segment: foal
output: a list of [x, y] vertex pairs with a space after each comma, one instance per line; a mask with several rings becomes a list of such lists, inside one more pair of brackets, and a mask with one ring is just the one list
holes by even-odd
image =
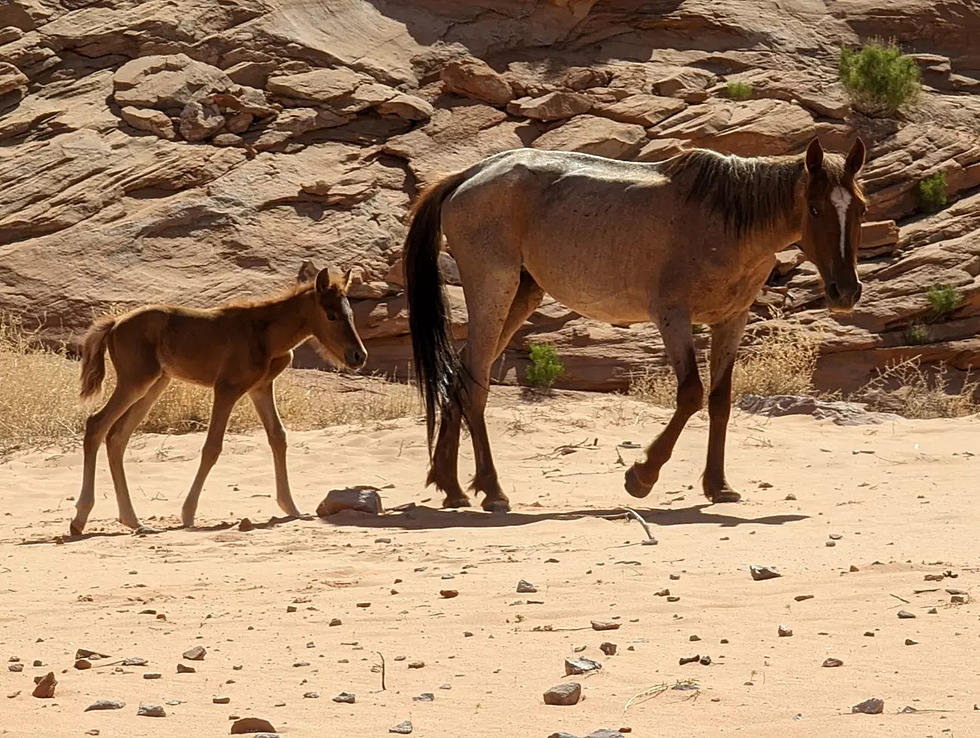
[[284, 296], [203, 310], [171, 306], [146, 306], [117, 318], [103, 318], [93, 323], [84, 340], [82, 356], [81, 399], [86, 400], [100, 391], [105, 373], [105, 352], [107, 348], [117, 375], [116, 387], [105, 405], [87, 419], [84, 440], [83, 481], [70, 534], [81, 535], [94, 504], [95, 468], [99, 446], [105, 439], [121, 524], [137, 529], [141, 525], [132, 505], [123, 467], [123, 456], [130, 436], [174, 378], [214, 388], [212, 413], [200, 465], [182, 509], [183, 525], [192, 526], [204, 481], [221, 452], [222, 440], [233, 406], [243, 395], [248, 394], [266, 431], [274, 460], [277, 502], [286, 515], [299, 516], [287, 482], [285, 433], [274, 400], [273, 382], [291, 362], [293, 349], [313, 335], [324, 355], [334, 363], [356, 370], [364, 365], [367, 354], [355, 328], [346, 293], [352, 276], [329, 269], [317, 270], [305, 261], [299, 275], [300, 284]]

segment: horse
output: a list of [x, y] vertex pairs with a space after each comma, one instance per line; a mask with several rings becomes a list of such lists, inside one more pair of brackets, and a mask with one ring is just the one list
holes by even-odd
[[96, 458], [100, 447], [105, 442], [118, 508], [119, 522], [135, 530], [142, 527], [131, 502], [122, 461], [130, 436], [174, 378], [213, 388], [213, 401], [210, 420], [198, 470], [182, 508], [182, 525], [192, 527], [204, 481], [221, 452], [223, 438], [233, 406], [247, 393], [263, 425], [273, 455], [278, 506], [290, 517], [301, 515], [290, 493], [286, 465], [286, 437], [274, 398], [274, 381], [291, 363], [294, 349], [312, 336], [327, 361], [355, 370], [363, 366], [368, 355], [357, 332], [347, 295], [352, 273], [328, 268], [319, 270], [304, 261], [295, 287], [280, 295], [255, 301], [242, 301], [206, 310], [164, 305], [148, 305], [118, 317], [104, 317], [94, 322], [83, 339], [80, 396], [84, 402], [100, 392], [105, 374], [105, 354], [107, 349], [116, 373], [116, 385], [106, 404], [86, 419], [83, 446], [83, 479], [70, 534], [81, 535], [94, 504]]
[[[845, 155], [826, 152], [814, 137], [801, 155], [745, 157], [692, 148], [660, 162], [630, 162], [577, 153], [522, 148], [499, 153], [433, 183], [414, 203], [404, 249], [407, 295], [415, 371], [425, 409], [430, 468], [426, 481], [445, 492], [444, 507], [469, 506], [456, 474], [461, 419], [469, 426], [476, 461], [471, 490], [484, 494], [483, 509], [507, 512], [510, 504], [498, 481], [484, 420], [491, 366], [546, 293], [582, 315], [618, 326], [652, 321], [658, 328], [677, 381], [676, 408], [668, 424], [626, 474], [625, 489], [638, 499], [649, 494], [688, 419], [705, 404], [690, 325], [695, 322], [711, 326], [708, 451], [701, 487], [711, 503], [736, 502], [741, 496], [725, 479], [725, 437], [730, 414], [733, 361], [753, 302], [775, 264], [775, 253], [797, 243], [822, 276], [827, 306], [833, 311], [850, 312], [862, 293], [856, 267], [862, 216], [868, 207], [857, 177], [865, 162], [866, 146], [858, 137]], [[468, 336], [461, 354], [454, 347], [438, 257], [443, 235], [457, 264], [468, 313]], [[438, 439], [432, 448], [438, 406]]]

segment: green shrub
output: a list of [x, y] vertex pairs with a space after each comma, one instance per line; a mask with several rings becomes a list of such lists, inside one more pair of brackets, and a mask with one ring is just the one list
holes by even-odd
[[898, 46], [892, 41], [873, 40], [858, 51], [841, 48], [838, 66], [840, 81], [848, 92], [855, 107], [865, 113], [892, 115], [902, 107], [915, 101], [921, 89], [920, 72], [917, 64], [913, 58], [902, 54]]
[[907, 345], [920, 345], [928, 343], [930, 339], [928, 328], [924, 325], [918, 322], [914, 322], [907, 327], [904, 334], [905, 341]]
[[708, 331], [709, 327], [706, 325], [698, 323], [692, 323], [691, 330], [693, 335], [697, 335]]
[[753, 87], [751, 83], [739, 81], [729, 81], [727, 84], [727, 95], [729, 99], [740, 101], [748, 100], [752, 97]]
[[541, 344], [531, 344], [529, 348], [530, 364], [526, 371], [526, 379], [529, 384], [536, 387], [548, 388], [552, 386], [557, 378], [564, 372], [564, 367], [560, 360], [554, 347], [549, 345]]
[[930, 286], [926, 295], [932, 309], [933, 315], [935, 319], [940, 319], [955, 311], [960, 306], [963, 301], [963, 297], [954, 287], [946, 285]]
[[920, 208], [927, 212], [936, 212], [942, 209], [947, 203], [947, 193], [945, 172], [938, 171], [920, 180], [917, 185], [917, 192]]

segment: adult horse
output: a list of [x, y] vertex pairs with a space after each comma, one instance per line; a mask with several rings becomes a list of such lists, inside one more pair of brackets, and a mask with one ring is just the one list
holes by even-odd
[[[497, 154], [435, 183], [416, 201], [404, 251], [415, 368], [425, 404], [431, 465], [427, 481], [445, 492], [445, 508], [470, 505], [456, 477], [461, 418], [468, 422], [475, 454], [474, 491], [484, 492], [483, 509], [506, 512], [510, 504], [498, 481], [484, 419], [491, 365], [547, 292], [579, 314], [618, 325], [652, 321], [658, 327], [678, 382], [676, 410], [665, 428], [626, 474], [625, 489], [636, 498], [649, 494], [688, 419], [704, 405], [691, 327], [693, 321], [711, 326], [709, 441], [702, 489], [711, 502], [736, 502], [740, 496], [726, 481], [724, 458], [734, 359], [752, 302], [773, 268], [775, 253], [797, 242], [822, 276], [827, 303], [832, 310], [849, 311], [862, 294], [856, 269], [861, 217], [867, 206], [856, 178], [865, 160], [865, 145], [857, 138], [846, 157], [825, 152], [814, 138], [803, 155], [747, 158], [697, 148], [657, 163], [628, 162], [569, 152], [519, 149]], [[468, 338], [461, 357], [453, 346], [438, 259], [442, 234], [458, 265], [469, 317]], [[432, 451], [437, 405], [440, 416], [438, 438]]]

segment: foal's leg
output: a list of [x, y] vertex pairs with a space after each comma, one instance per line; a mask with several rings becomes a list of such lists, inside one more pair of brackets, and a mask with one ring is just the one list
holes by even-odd
[[112, 425], [143, 395], [157, 377], [153, 376], [134, 377], [120, 372], [117, 380], [117, 384], [110, 398], [102, 408], [87, 418], [83, 444], [83, 475], [82, 486], [76, 504], [76, 514], [70, 525], [71, 535], [81, 535], [94, 505], [95, 475], [98, 451]]
[[170, 378], [164, 375], [157, 379], [142, 398], [132, 405], [110, 428], [106, 437], [106, 443], [109, 466], [113, 481], [119, 514], [119, 522], [135, 530], [140, 527], [140, 522], [133, 508], [123, 466], [123, 459], [126, 447], [132, 434], [146, 416], [150, 409], [170, 383]]
[[184, 527], [192, 527], [200, 496], [206, 477], [218, 458], [222, 449], [223, 437], [233, 407], [243, 394], [243, 390], [217, 385], [215, 389], [209, 428], [203, 448], [199, 468], [182, 509], [182, 519]]
[[285, 431], [276, 407], [273, 384], [267, 383], [248, 392], [265, 430], [273, 457], [275, 473], [277, 504], [288, 516], [297, 516], [301, 515], [292, 498], [287, 476], [286, 455], [287, 444]]
[[724, 470], [726, 433], [731, 409], [731, 390], [734, 361], [747, 318], [747, 313], [712, 327], [711, 352], [711, 388], [709, 396], [709, 412], [710, 418], [707, 460], [702, 482], [704, 494], [713, 502], [737, 502], [741, 496], [727, 484]]
[[647, 450], [647, 459], [642, 463], [634, 463], [625, 476], [625, 487], [628, 493], [635, 497], [647, 497], [658, 478], [660, 470], [670, 457], [677, 440], [686, 423], [703, 405], [703, 386], [699, 376], [689, 316], [686, 311], [671, 311], [660, 317], [659, 326], [664, 343], [678, 382], [675, 411], [668, 424]]

